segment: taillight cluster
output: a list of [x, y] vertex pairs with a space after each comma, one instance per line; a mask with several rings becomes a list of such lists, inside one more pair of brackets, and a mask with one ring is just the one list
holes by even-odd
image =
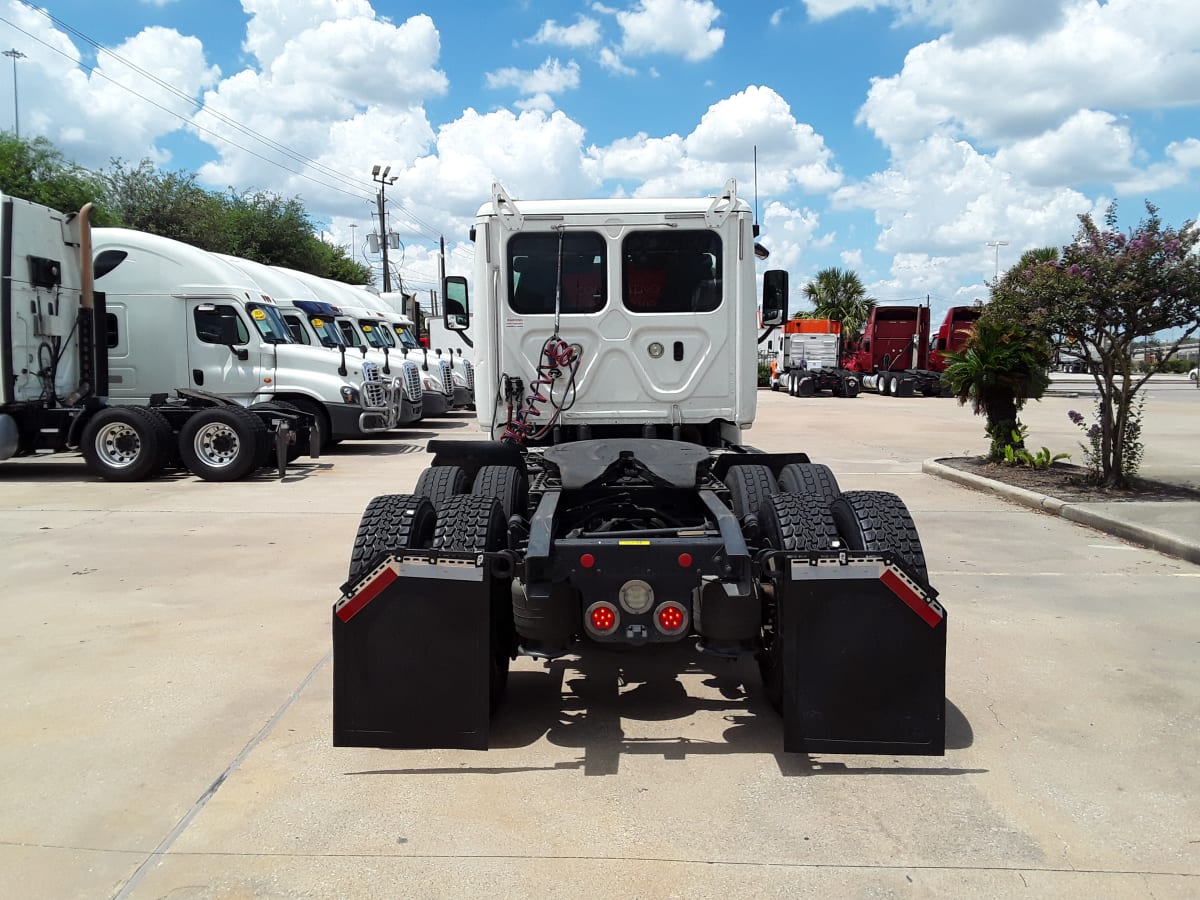
[[657, 631], [665, 637], [675, 637], [686, 633], [690, 625], [690, 614], [688, 608], [679, 602], [671, 600], [662, 602], [655, 606], [654, 591], [648, 583], [640, 580], [631, 580], [623, 585], [619, 592], [617, 604], [606, 600], [593, 602], [585, 611], [585, 628], [591, 635], [598, 637], [606, 637], [614, 634], [621, 626], [622, 612], [632, 616], [641, 615], [653, 609], [653, 624]]

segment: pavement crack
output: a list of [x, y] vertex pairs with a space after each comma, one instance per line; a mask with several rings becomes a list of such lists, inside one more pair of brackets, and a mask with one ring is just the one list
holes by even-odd
[[114, 896], [114, 900], [123, 900], [129, 896], [153, 864], [163, 857], [229, 777], [272, 730], [282, 717], [321, 670], [333, 657], [330, 649], [284, 701], [261, 728], [226, 767], [159, 844], [139, 866]]

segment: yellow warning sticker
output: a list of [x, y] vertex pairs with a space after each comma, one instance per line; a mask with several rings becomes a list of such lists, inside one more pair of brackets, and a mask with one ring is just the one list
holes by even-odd
[[651, 541], [647, 540], [619, 540], [619, 546], [651, 546]]
[[362, 326], [364, 333], [369, 333], [373, 331], [373, 326], [369, 325], [364, 325]]
[[266, 315], [264, 311], [256, 308], [251, 311], [251, 317], [257, 321], [260, 321], [266, 319]]
[[311, 321], [311, 324], [316, 328], [322, 328], [325, 324], [323, 319], [317, 318], [314, 317]]

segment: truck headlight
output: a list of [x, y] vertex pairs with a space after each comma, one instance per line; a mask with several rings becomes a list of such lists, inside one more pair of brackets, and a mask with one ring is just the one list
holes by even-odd
[[425, 391], [440, 393], [440, 389], [431, 377], [425, 376], [423, 378], [423, 386]]
[[344, 403], [351, 404], [359, 404], [359, 392], [354, 388], [350, 386], [341, 386], [341, 395]]
[[467, 386], [467, 380], [465, 374], [464, 374], [456, 369], [452, 373], [452, 377], [455, 385], [466, 388]]

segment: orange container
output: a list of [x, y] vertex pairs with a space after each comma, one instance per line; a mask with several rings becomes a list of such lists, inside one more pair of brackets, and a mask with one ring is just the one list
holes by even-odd
[[810, 333], [833, 334], [841, 334], [841, 323], [837, 321], [828, 319], [791, 319], [786, 322], [784, 328], [784, 334]]

